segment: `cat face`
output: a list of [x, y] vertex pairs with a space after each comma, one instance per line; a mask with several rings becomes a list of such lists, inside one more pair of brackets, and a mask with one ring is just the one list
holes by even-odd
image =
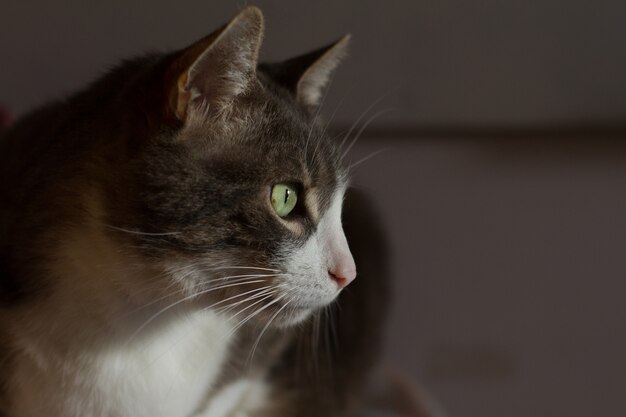
[[300, 321], [311, 312], [332, 302], [341, 290], [356, 277], [356, 269], [341, 226], [341, 208], [347, 182], [338, 147], [315, 117], [322, 89], [346, 46], [347, 37], [331, 46], [283, 63], [257, 66], [256, 59], [263, 27], [262, 17], [256, 8], [247, 8], [223, 29], [198, 42], [172, 58], [170, 66], [166, 114], [180, 122], [177, 128], [163, 130], [139, 149], [132, 163], [133, 174], [130, 186], [135, 191], [127, 214], [132, 220], [128, 227], [151, 233], [136, 236], [135, 246], [163, 270], [184, 295], [204, 308], [212, 307], [225, 313], [255, 320], [272, 318], [274, 324], [286, 325]]

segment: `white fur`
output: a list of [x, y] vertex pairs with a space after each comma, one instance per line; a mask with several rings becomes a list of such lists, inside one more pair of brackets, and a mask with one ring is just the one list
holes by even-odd
[[[291, 300], [291, 306], [310, 310], [325, 306], [334, 300], [341, 289], [329, 276], [329, 271], [340, 269], [351, 273], [353, 279], [355, 272], [355, 265], [346, 240], [341, 223], [341, 215], [344, 189], [340, 188], [336, 192], [328, 209], [319, 221], [316, 231], [303, 246], [292, 251], [286, 264], [288, 275], [283, 281], [286, 297]], [[306, 315], [302, 314], [298, 319], [303, 319]]]
[[262, 408], [268, 399], [270, 388], [264, 381], [249, 379], [243, 379], [226, 386], [217, 392], [215, 396], [207, 408], [198, 414], [197, 417], [246, 417], [253, 416], [254, 412]]
[[[220, 371], [226, 348], [224, 321], [214, 317], [194, 315], [185, 319], [168, 330], [158, 332], [152, 337], [131, 346], [119, 345], [91, 353], [87, 356], [73, 358], [60, 367], [55, 364], [42, 368], [23, 361], [17, 373], [19, 386], [25, 388], [17, 392], [15, 407], [16, 416], [41, 416], [44, 408], [46, 416], [91, 416], [178, 417], [189, 416], [201, 401]], [[37, 393], [37, 401], [33, 401], [33, 393]]]

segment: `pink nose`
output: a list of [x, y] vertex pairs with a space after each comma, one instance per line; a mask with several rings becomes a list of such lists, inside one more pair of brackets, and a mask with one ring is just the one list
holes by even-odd
[[349, 268], [343, 267], [345, 268], [338, 267], [328, 271], [329, 276], [332, 280], [336, 282], [340, 290], [344, 288], [352, 282], [356, 277], [356, 268]]

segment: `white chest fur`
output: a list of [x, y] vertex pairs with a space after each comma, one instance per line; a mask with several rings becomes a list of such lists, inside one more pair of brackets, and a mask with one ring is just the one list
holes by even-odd
[[224, 319], [208, 312], [199, 312], [180, 317], [170, 326], [130, 344], [113, 344], [86, 357], [78, 357], [63, 366], [37, 366], [32, 362], [24, 363], [18, 371], [18, 384], [22, 388], [15, 404], [17, 416], [41, 416], [43, 407], [47, 416], [140, 417], [187, 417], [193, 415], [221, 371], [228, 349], [228, 336], [232, 330]]

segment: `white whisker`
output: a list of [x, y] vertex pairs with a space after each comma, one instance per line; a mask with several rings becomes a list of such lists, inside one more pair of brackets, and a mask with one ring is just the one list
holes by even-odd
[[[153, 359], [150, 363], [152, 364], [156, 362], [168, 352], [176, 346], [187, 336], [192, 332], [194, 331], [193, 329], [188, 332], [182, 337], [180, 338], [172, 344], [159, 355]], [[205, 310], [209, 309], [218, 304], [227, 300], [222, 300], [222, 301], [215, 303], [212, 305], [204, 309]], [[256, 289], [249, 292], [256, 291], [262, 291], [262, 289]], [[256, 296], [250, 297], [251, 299], [256, 297], [260, 295], [257, 294]], [[266, 288], [270, 288], [269, 285], [268, 287], [264, 287]], [[243, 295], [244, 294], [240, 294], [239, 296]], [[243, 300], [246, 301], [248, 300]]]
[[[217, 312], [221, 313], [229, 310], [236, 306], [255, 299], [268, 295], [273, 294], [277, 292], [272, 286], [267, 286], [260, 289], [253, 290], [256, 291], [262, 290], [262, 292], [255, 294], [237, 302], [222, 307], [216, 310]], [[203, 309], [206, 310], [212, 308], [222, 302], [220, 302]], [[239, 296], [250, 293], [251, 292], [246, 292], [248, 293], [240, 294]], [[236, 297], [231, 297], [225, 301], [234, 298], [238, 298]]]
[[161, 236], [176, 235], [182, 233], [180, 232], [145, 232], [127, 229], [107, 224], [102, 224], [105, 226], [111, 229], [131, 234], [139, 235], [152, 236]]
[[348, 171], [352, 170], [353, 168], [362, 163], [378, 155], [383, 152], [390, 150], [392, 148], [383, 148], [373, 152], [366, 156], [360, 159], [356, 162], [348, 166]]
[[[329, 328], [331, 337], [330, 337], [332, 344], [333, 352], [337, 352], [338, 348], [338, 340], [336, 324], [335, 319], [335, 310], [336, 306], [341, 306], [336, 302], [329, 305], [327, 309], [329, 316]], [[329, 360], [331, 359], [329, 356]]]
[[354, 138], [349, 144], [341, 155], [341, 159], [343, 159], [354, 145], [359, 138], [363, 131], [368, 127], [371, 122], [380, 116], [392, 110], [391, 108], [387, 108], [377, 112], [366, 121], [357, 133]]
[[[262, 307], [254, 312], [246, 318], [238, 323], [232, 330], [230, 333], [231, 334], [235, 333], [237, 330], [247, 322], [260, 313], [274, 304], [278, 302], [283, 298], [286, 296], [284, 295], [280, 297]], [[261, 300], [262, 301], [266, 299]]]
[[315, 312], [312, 322], [313, 330], [311, 345], [312, 350], [311, 353], [313, 369], [315, 373], [315, 375], [319, 375], [319, 346], [320, 332], [321, 312]]
[[339, 109], [343, 104], [344, 103], [347, 96], [347, 94], [342, 97], [342, 98], [333, 111], [329, 119], [326, 123], [321, 136], [325, 135], [330, 125], [334, 119]]
[[256, 340], [254, 344], [248, 359], [248, 363], [251, 363], [252, 359], [257, 348], [260, 342], [263, 335], [269, 327], [274, 319], [289, 305], [289, 303], [293, 301], [293, 297], [279, 309], [274, 313], [262, 330]]
[[369, 112], [372, 109], [381, 101], [391, 93], [391, 91], [388, 91], [380, 96], [365, 109], [359, 117], [352, 125], [348, 132], [344, 137], [342, 141], [339, 146], [340, 150], [343, 147], [347, 139], [350, 135], [354, 129], [360, 122]]
[[[209, 282], [219, 281], [238, 278], [245, 277], [275, 277], [280, 276], [285, 274], [242, 274], [240, 275], [236, 275], [220, 278], [215, 278], [210, 280]], [[202, 271], [207, 271], [209, 270], [199, 269]]]
[[[185, 288], [174, 291], [140, 306], [120, 316], [122, 318], [136, 313], [163, 300], [199, 287], [222, 281], [231, 281], [228, 283], [238, 283], [260, 278], [268, 278], [276, 276], [271, 274], [265, 275], [258, 275], [239, 275], [213, 279], [199, 282]], [[165, 288], [167, 290], [178, 283], [174, 281]]]
[[[262, 302], [267, 299], [271, 298], [271, 296], [277, 291], [275, 291], [271, 293], [267, 293], [268, 296], [261, 299], [247, 306], [240, 310], [236, 313], [231, 316], [230, 319], [231, 319], [237, 316], [245, 311]], [[241, 304], [241, 302], [228, 306], [218, 309], [218, 312], [222, 312], [227, 311], [236, 305]]]
[[258, 267], [244, 266], [219, 266], [221, 267], [217, 267], [210, 269], [217, 271], [217, 270], [232, 269], [246, 269], [261, 270], [273, 272], [282, 272], [281, 270], [275, 269]]
[[[304, 158], [306, 162], [308, 159], [308, 150], [309, 142], [316, 124], [316, 120], [317, 120], [320, 114], [321, 108], [322, 108], [327, 96], [327, 94], [334, 80], [334, 76], [331, 77], [324, 91], [321, 102], [320, 102], [312, 119], [310, 128], [305, 145], [305, 149]], [[314, 158], [315, 154], [314, 152], [313, 156]]]
[[217, 287], [212, 287], [206, 290], [193, 294], [175, 302], [169, 305], [153, 315], [145, 322], [133, 333], [129, 339], [131, 341], [149, 324], [158, 317], [165, 312], [180, 304], [189, 300], [213, 291], [225, 288], [256, 283], [265, 282], [264, 280], [255, 280], [253, 281], [248, 281], [239, 283], [222, 285]]

